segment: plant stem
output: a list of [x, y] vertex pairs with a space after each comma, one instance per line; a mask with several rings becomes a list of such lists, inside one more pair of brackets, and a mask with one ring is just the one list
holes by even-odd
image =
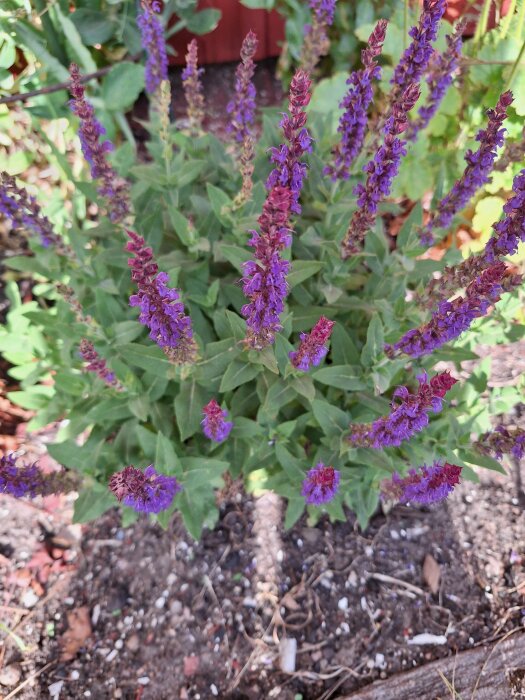
[[519, 8], [518, 19], [517, 18], [515, 37], [519, 40], [521, 39], [525, 23], [525, 0], [522, 0], [521, 4]]
[[409, 27], [408, 29], [409, 19], [409, 9], [410, 11], [409, 2], [411, 0], [404, 0], [404, 28], [403, 35], [404, 49], [406, 50], [408, 43], [408, 35]]
[[516, 73], [517, 69], [520, 64], [525, 51], [525, 40], [522, 45], [518, 55], [513, 65], [507, 82], [506, 89], [509, 89]]
[[484, 0], [484, 3], [476, 29], [474, 37], [474, 42], [478, 47], [481, 41], [487, 30], [489, 16], [492, 0]]
[[501, 24], [501, 39], [503, 40], [507, 36], [516, 8], [517, 0], [511, 0], [509, 8], [507, 13]]

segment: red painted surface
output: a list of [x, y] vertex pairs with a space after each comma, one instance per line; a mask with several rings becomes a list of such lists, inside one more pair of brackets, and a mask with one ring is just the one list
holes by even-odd
[[[256, 60], [279, 55], [281, 51], [281, 44], [284, 40], [284, 20], [276, 11], [254, 10], [245, 7], [237, 0], [199, 0], [197, 9], [215, 8], [221, 10], [222, 16], [217, 28], [208, 34], [197, 37], [199, 53], [199, 63], [203, 64], [229, 62], [238, 60], [242, 41], [250, 29], [256, 33], [259, 41], [257, 52], [255, 56]], [[195, 36], [186, 30], [182, 30], [170, 39], [170, 43], [177, 52], [177, 56], [170, 56], [170, 64], [184, 65], [187, 44]]]
[[[448, 0], [447, 8], [445, 12], [444, 18], [453, 24], [459, 17], [467, 16], [469, 19], [463, 33], [464, 36], [471, 36], [475, 33], [477, 22], [483, 8], [484, 0], [477, 0], [471, 4], [466, 0]], [[487, 29], [492, 29], [496, 26], [500, 19], [508, 13], [511, 0], [497, 0], [492, 3], [489, 15]]]

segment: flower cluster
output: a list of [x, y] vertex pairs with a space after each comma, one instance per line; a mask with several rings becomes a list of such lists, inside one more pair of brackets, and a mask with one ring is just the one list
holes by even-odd
[[503, 286], [503, 280], [508, 277], [505, 263], [498, 261], [486, 269], [468, 285], [465, 291], [465, 296], [459, 296], [450, 301], [441, 301], [429, 322], [419, 328], [410, 330], [396, 343], [392, 346], [386, 346], [385, 350], [390, 356], [395, 351], [400, 351], [414, 358], [429, 354], [447, 342], [457, 338], [469, 328], [474, 319], [480, 318], [486, 314], [490, 306], [498, 301], [503, 290], [509, 291], [509, 287], [521, 285], [521, 276], [509, 276], [509, 284]]
[[270, 190], [259, 218], [260, 232], [252, 231], [252, 236], [248, 244], [253, 247], [255, 260], [244, 263], [243, 292], [251, 301], [242, 307], [241, 312], [246, 319], [247, 327], [246, 345], [250, 348], [261, 349], [273, 343], [275, 335], [281, 328], [280, 315], [284, 308], [284, 303], [288, 290], [286, 278], [291, 263], [281, 258], [281, 251], [291, 244], [291, 233], [288, 227], [288, 222], [292, 196], [290, 190], [284, 187], [276, 186]]
[[145, 71], [145, 79], [146, 89], [149, 94], [155, 93], [162, 81], [168, 79], [168, 61], [165, 44], [163, 27], [159, 20], [154, 13], [160, 11], [159, 3], [142, 0], [142, 13], [138, 15], [137, 21], [141, 34], [142, 45], [147, 53], [147, 61]]
[[434, 53], [427, 79], [429, 93], [426, 104], [419, 108], [418, 112], [419, 116], [415, 121], [410, 124], [407, 134], [408, 140], [415, 140], [419, 132], [425, 128], [437, 111], [448, 89], [452, 82], [460, 61], [462, 48], [462, 34], [466, 23], [459, 21], [452, 35], [446, 35], [447, 50], [440, 54]]
[[519, 428], [509, 429], [499, 424], [493, 432], [488, 432], [482, 435], [476, 443], [476, 447], [483, 453], [489, 456], [494, 455], [497, 459], [501, 459], [505, 453], [511, 455], [516, 459], [521, 460], [525, 454], [525, 430]]
[[128, 466], [112, 475], [109, 482], [109, 487], [119, 501], [139, 512], [152, 513], [158, 513], [170, 507], [176, 494], [182, 490], [182, 486], [178, 483], [176, 478], [157, 473], [152, 464], [143, 471], [132, 466]]
[[233, 426], [233, 423], [225, 420], [228, 414], [227, 410], [222, 410], [216, 400], [212, 399], [203, 409], [204, 418], [202, 422], [203, 427], [203, 431], [206, 437], [216, 442], [222, 442], [227, 438]]
[[85, 369], [94, 373], [108, 385], [121, 390], [123, 388], [116, 378], [114, 372], [110, 371], [104, 359], [100, 357], [91, 342], [84, 338], [80, 343], [80, 353], [84, 361], [88, 363]]
[[289, 189], [291, 193], [291, 200], [290, 211], [297, 214], [301, 214], [301, 208], [298, 202], [304, 178], [307, 171], [307, 165], [299, 159], [307, 152], [312, 150], [310, 134], [306, 128], [307, 115], [304, 109], [309, 103], [311, 97], [310, 92], [311, 81], [306, 72], [299, 70], [295, 74], [291, 82], [289, 94], [289, 114], [284, 114], [280, 124], [288, 144], [283, 144], [278, 147], [271, 148], [270, 160], [277, 165], [271, 172], [265, 186], [270, 189], [278, 185]]
[[354, 191], [358, 198], [357, 202], [358, 206], [351, 220], [349, 227], [341, 245], [341, 256], [345, 259], [359, 252], [366, 233], [371, 229], [375, 222], [379, 202], [386, 197], [390, 192], [393, 180], [398, 172], [402, 156], [406, 155], [406, 142], [398, 137], [407, 128], [408, 122], [407, 115], [418, 100], [420, 92], [417, 84], [411, 84], [398, 102], [394, 103], [391, 114], [385, 124], [383, 131], [385, 136], [383, 145], [379, 148], [374, 157], [363, 169], [367, 174], [366, 183], [357, 185]]
[[132, 231], [126, 231], [131, 240], [125, 248], [136, 257], [128, 259], [132, 280], [137, 284], [138, 292], [130, 297], [130, 305], [140, 307], [139, 321], [150, 329], [149, 337], [162, 348], [169, 359], [176, 364], [184, 364], [194, 362], [196, 355], [196, 345], [193, 337], [191, 319], [185, 314], [183, 303], [179, 301], [179, 290], [167, 287], [168, 277], [166, 273], [158, 271], [158, 267], [153, 258], [152, 248], [146, 246], [144, 238]]
[[122, 221], [128, 214], [130, 210], [129, 193], [129, 186], [127, 182], [119, 177], [107, 160], [107, 154], [114, 148], [109, 140], [100, 141], [100, 137], [106, 133], [104, 128], [96, 118], [93, 107], [85, 98], [79, 67], [73, 63], [70, 67], [71, 82], [70, 89], [73, 98], [70, 103], [72, 112], [79, 117], [80, 123], [79, 136], [83, 154], [90, 166], [92, 178], [101, 180], [101, 185], [97, 190], [107, 201], [111, 221], [117, 223]]
[[24, 228], [38, 235], [42, 246], [47, 247], [52, 245], [61, 247], [61, 240], [54, 231], [51, 222], [42, 213], [40, 207], [33, 196], [29, 195], [25, 188], [16, 186], [15, 178], [2, 171], [0, 175], [0, 213], [10, 220], [14, 229]]
[[313, 469], [309, 470], [305, 479], [304, 479], [301, 493], [305, 498], [307, 504], [314, 505], [319, 505], [331, 501], [338, 491], [340, 482], [340, 472], [331, 466], [326, 466], [321, 461]]
[[197, 40], [193, 39], [188, 45], [188, 51], [186, 55], [186, 65], [182, 73], [183, 88], [187, 104], [187, 111], [189, 126], [192, 133], [197, 134], [201, 131], [204, 118], [204, 102], [203, 87], [199, 76], [204, 72], [203, 69], [198, 67], [198, 47]]
[[65, 471], [45, 473], [38, 469], [35, 463], [31, 465], [17, 466], [15, 453], [11, 453], [0, 457], [0, 492], [19, 498], [26, 497], [45, 496], [56, 493], [68, 492], [74, 490], [78, 487], [78, 478]]
[[[401, 386], [394, 391], [390, 414], [386, 417], [379, 418], [370, 425], [362, 424], [355, 424], [351, 426], [351, 433], [348, 439], [357, 447], [372, 447], [378, 449], [389, 446], [398, 446], [428, 425], [429, 421], [428, 411], [439, 412], [442, 407], [442, 400], [446, 393], [457, 381], [447, 371], [435, 375], [429, 382], [426, 374], [418, 376], [419, 387], [417, 393], [411, 393], [407, 387]], [[401, 400], [396, 405], [395, 399]]]
[[435, 462], [432, 466], [421, 466], [419, 470], [411, 469], [406, 477], [402, 478], [395, 472], [391, 480], [384, 481], [381, 485], [382, 497], [385, 499], [398, 501], [402, 503], [412, 502], [427, 505], [441, 501], [448, 497], [456, 485], [460, 483], [462, 467], [446, 463]]
[[369, 38], [367, 47], [361, 53], [363, 68], [353, 72], [347, 82], [350, 87], [339, 106], [344, 110], [339, 122], [338, 132], [341, 133], [341, 141], [333, 149], [334, 164], [327, 166], [324, 170], [324, 174], [330, 175], [332, 180], [343, 179], [348, 179], [350, 167], [362, 148], [368, 121], [368, 109], [373, 97], [372, 81], [380, 78], [381, 70], [375, 59], [381, 52], [382, 46], [385, 39], [387, 24], [387, 20], [379, 20]]
[[310, 0], [309, 5], [313, 12], [311, 25], [306, 25], [303, 45], [301, 54], [300, 63], [301, 67], [308, 73], [312, 73], [320, 58], [329, 52], [330, 44], [327, 33], [327, 29], [332, 25], [334, 19], [336, 0]]
[[497, 153], [497, 148], [503, 145], [505, 130], [502, 125], [507, 116], [507, 110], [513, 100], [512, 92], [508, 91], [501, 95], [495, 108], [488, 111], [488, 123], [487, 128], [479, 131], [476, 138], [480, 145], [474, 153], [470, 148], [465, 155], [466, 167], [461, 178], [457, 180], [448, 194], [440, 201], [428, 222], [420, 232], [421, 242], [425, 245], [431, 245], [434, 241], [433, 230], [448, 227], [455, 215], [463, 209], [479, 188], [490, 180], [490, 173], [494, 165]]
[[298, 350], [289, 352], [289, 355], [292, 365], [298, 369], [307, 372], [313, 364], [313, 366], [318, 366], [328, 351], [327, 343], [333, 330], [335, 322], [329, 320], [322, 315], [312, 329], [310, 333], [300, 333], [300, 339], [301, 341]]
[[252, 80], [255, 69], [254, 57], [258, 43], [257, 36], [253, 31], [249, 31], [243, 41], [241, 48], [241, 61], [236, 70], [235, 92], [234, 97], [227, 105], [226, 109], [231, 118], [227, 128], [233, 135], [236, 142], [243, 143], [246, 137], [252, 135], [251, 127], [254, 121], [256, 104], [255, 103], [256, 90]]
[[394, 86], [393, 99], [404, 92], [411, 84], [418, 82], [426, 69], [433, 53], [432, 42], [436, 40], [440, 21], [446, 9], [446, 0], [423, 0], [423, 9], [417, 26], [412, 27], [409, 32], [412, 41], [403, 54], [394, 72], [391, 82]]

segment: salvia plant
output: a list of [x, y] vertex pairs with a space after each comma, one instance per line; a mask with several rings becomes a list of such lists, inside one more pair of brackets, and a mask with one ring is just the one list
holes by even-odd
[[344, 505], [356, 513], [363, 528], [381, 499], [428, 505], [447, 497], [462, 478], [475, 479], [474, 465], [499, 470], [503, 455], [522, 456], [525, 445], [522, 430], [492, 428], [491, 413], [504, 412], [520, 399], [517, 388], [487, 390], [489, 359], [467, 372], [459, 369], [462, 361], [476, 358], [475, 344], [518, 341], [525, 331], [520, 314], [521, 275], [508, 258], [525, 238], [525, 170], [517, 171], [512, 191], [484, 249], [464, 260], [454, 247], [437, 262], [426, 247], [452, 230], [463, 210], [488, 182], [505, 140], [505, 120], [514, 107], [512, 93], [503, 89], [494, 104], [486, 104], [485, 122], [466, 151], [463, 174], [441, 182], [429, 209], [416, 203], [395, 237], [388, 231], [388, 219], [402, 211], [390, 195], [401, 165], [423, 134], [454, 79], [461, 52], [461, 29], [450, 28], [445, 55], [433, 49], [445, 6], [444, 0], [425, 0], [380, 110], [374, 103], [389, 25], [380, 19], [362, 53], [362, 66], [349, 76], [338, 125], [316, 108], [315, 65], [325, 52], [336, 0], [313, 0], [301, 66], [292, 77], [286, 111], [268, 110], [260, 118], [254, 84], [256, 37], [251, 31], [245, 39], [227, 111], [230, 125], [225, 142], [206, 131], [206, 103], [196, 41], [189, 44], [182, 81], [188, 116], [177, 127], [169, 122], [170, 90], [158, 3], [143, 1], [138, 23], [146, 55], [145, 82], [150, 99], [147, 156], [138, 162], [129, 143], [115, 149], [106, 137], [77, 66], [71, 65], [70, 108], [92, 179], [72, 182], [69, 225], [55, 229], [42, 204], [6, 173], [0, 178], [0, 210], [13, 228], [27, 231], [31, 254], [7, 259], [9, 269], [34, 276], [33, 300], [22, 303], [14, 280], [6, 284], [11, 307], [0, 335], [0, 347], [22, 389], [10, 393], [11, 400], [36, 412], [30, 430], [57, 421], [58, 433], [48, 452], [78, 478], [48, 477], [13, 453], [1, 457], [0, 490], [24, 498], [82, 485], [75, 512], [77, 521], [89, 520], [120, 502], [125, 524], [144, 511], [164, 525], [176, 509], [195, 538], [218, 518], [214, 495], [226, 475], [243, 478], [248, 489], [273, 489], [287, 499], [286, 527], [292, 525], [307, 507], [313, 521], [324, 508], [334, 519], [346, 519]]

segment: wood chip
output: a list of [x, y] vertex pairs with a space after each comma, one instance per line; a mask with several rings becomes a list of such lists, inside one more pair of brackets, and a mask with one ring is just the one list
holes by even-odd
[[433, 594], [437, 594], [439, 590], [441, 578], [441, 567], [431, 554], [427, 554], [424, 560], [422, 573], [424, 581], [429, 587], [432, 593]]

